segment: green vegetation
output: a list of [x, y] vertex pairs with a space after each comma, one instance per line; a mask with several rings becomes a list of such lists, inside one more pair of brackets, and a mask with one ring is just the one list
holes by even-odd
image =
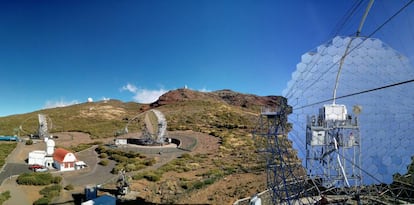
[[[119, 171], [123, 170], [127, 172], [136, 171], [144, 168], [148, 166], [152, 166], [156, 162], [154, 158], [148, 158], [145, 156], [135, 152], [129, 151], [130, 152], [126, 152], [116, 149], [114, 149], [101, 145], [97, 147], [95, 151], [101, 156], [106, 156], [110, 159], [116, 161], [117, 163], [112, 171], [112, 173], [117, 174]], [[100, 161], [101, 166], [105, 166], [109, 163], [107, 159], [104, 159]]]
[[17, 181], [18, 184], [23, 185], [37, 185], [37, 186], [54, 184], [58, 184], [61, 182], [62, 178], [63, 177], [57, 176], [53, 176], [52, 174], [48, 173], [33, 172], [31, 173], [24, 173], [18, 176]]
[[0, 143], [0, 167], [1, 167], [5, 164], [5, 160], [10, 153], [14, 150], [17, 145], [18, 144], [14, 142], [12, 143], [6, 142], [8, 143]]
[[160, 180], [162, 176], [163, 173], [157, 170], [158, 171], [145, 171], [137, 174], [132, 177], [133, 180], [136, 180], [145, 179], [149, 181], [156, 182]]
[[74, 186], [72, 184], [68, 184], [68, 185], [64, 187], [64, 189], [69, 191], [74, 189]]
[[104, 166], [107, 166], [109, 163], [110, 162], [106, 159], [104, 159], [102, 160], [97, 164]]
[[[53, 122], [53, 127], [49, 131], [50, 133], [59, 132], [77, 131], [90, 134], [92, 138], [111, 137], [114, 135], [114, 131], [124, 127], [126, 123], [123, 119], [135, 116], [142, 105], [135, 103], [125, 103], [115, 100], [111, 100], [107, 102], [102, 102], [84, 103], [71, 106], [57, 108], [47, 109], [25, 114], [7, 116], [0, 118], [0, 130], [2, 130], [4, 135], [13, 135], [15, 128], [19, 128], [21, 125], [24, 131], [19, 131], [18, 135], [23, 136], [36, 133], [38, 126], [38, 114], [46, 114]], [[132, 131], [133, 128], [129, 129]]]
[[30, 139], [26, 141], [25, 144], [26, 145], [32, 145], [33, 144], [33, 140], [31, 139]]
[[225, 176], [226, 173], [217, 169], [215, 169], [208, 171], [208, 172], [201, 175], [203, 177], [201, 180], [191, 181], [180, 181], [180, 187], [181, 187], [186, 190], [189, 191], [196, 189], [200, 189], [204, 188], [204, 187], [212, 184], [216, 181], [224, 176]]
[[39, 199], [34, 202], [33, 201], [33, 205], [48, 205], [50, 203], [50, 199], [46, 197], [43, 197]]
[[108, 154], [105, 153], [101, 153], [99, 156], [99, 158], [103, 158], [101, 159], [106, 158], [108, 157]]
[[0, 196], [0, 205], [1, 205], [10, 198], [11, 198], [10, 191], [5, 191], [1, 193]]
[[[101, 141], [93, 141], [95, 142], [87, 143], [81, 143], [75, 146], [71, 145], [73, 146], [67, 147], [60, 147], [63, 148], [70, 151], [75, 153], [78, 152], [88, 149], [95, 145], [101, 145], [104, 143]], [[61, 146], [56, 146], [59, 147]]]
[[180, 173], [185, 172], [191, 171], [197, 169], [198, 167], [197, 165], [201, 163], [205, 160], [201, 155], [196, 155], [194, 156], [187, 153], [186, 153], [164, 165], [158, 170], [164, 173], [165, 172], [172, 171]]
[[46, 198], [52, 199], [59, 196], [60, 192], [62, 188], [62, 186], [58, 184], [53, 184], [55, 185], [48, 186], [39, 191], [39, 193], [45, 197]]
[[92, 147], [92, 144], [86, 144], [82, 143], [76, 146], [72, 146], [68, 149], [71, 150], [74, 152], [77, 152], [88, 149], [88, 148]]
[[158, 169], [154, 171], [147, 171], [139, 173], [133, 176], [132, 179], [137, 180], [144, 179], [155, 182], [160, 180], [161, 179], [163, 174], [170, 171], [181, 173], [184, 172], [193, 171], [199, 168], [199, 164], [204, 162], [206, 160], [206, 156], [201, 154], [194, 155], [194, 156], [187, 153], [186, 153], [181, 156], [164, 165]]

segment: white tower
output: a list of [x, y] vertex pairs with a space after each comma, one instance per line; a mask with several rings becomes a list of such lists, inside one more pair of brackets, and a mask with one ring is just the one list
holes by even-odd
[[54, 152], [55, 147], [55, 143], [54, 140], [50, 139], [49, 138], [46, 142], [46, 152], [48, 156], [52, 156]]

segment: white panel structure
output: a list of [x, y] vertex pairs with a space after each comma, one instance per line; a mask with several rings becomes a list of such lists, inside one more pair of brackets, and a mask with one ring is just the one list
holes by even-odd
[[45, 163], [45, 156], [48, 154], [44, 151], [40, 150], [37, 150], [30, 152], [28, 156], [28, 164], [31, 165], [42, 165], [42, 167]]
[[42, 114], [38, 114], [39, 126], [39, 131], [38, 129], [39, 137], [42, 138], [48, 137], [48, 128], [46, 116]]
[[[359, 114], [361, 157], [364, 184], [369, 184], [381, 182], [388, 183], [392, 182], [392, 175], [396, 173], [406, 173], [408, 165], [411, 161], [410, 157], [414, 155], [414, 122], [414, 83], [406, 83], [395, 86], [387, 86], [414, 79], [414, 69], [410, 64], [407, 58], [391, 48], [378, 39], [357, 37], [335, 37], [334, 39], [310, 52], [304, 54], [285, 90], [283, 94], [288, 100], [289, 105], [293, 106], [293, 113], [289, 116], [289, 120], [293, 125], [293, 129], [289, 134], [290, 139], [294, 142], [294, 147], [299, 150], [299, 155], [305, 162], [306, 127], [307, 117], [316, 114], [323, 105], [332, 103], [333, 92], [338, 71], [340, 60], [344, 54], [347, 45], [351, 42], [349, 52], [345, 59], [339, 79], [339, 84], [337, 90], [337, 103], [345, 105], [350, 109], [357, 105], [363, 110]], [[343, 118], [346, 114], [346, 110], [340, 110], [341, 108], [329, 108], [332, 118]], [[322, 143], [322, 137], [317, 137], [311, 142], [315, 145]], [[348, 142], [351, 147], [353, 142], [351, 138]], [[316, 137], [321, 133], [314, 133]], [[374, 89], [386, 86], [382, 89]], [[373, 89], [372, 91], [360, 93]]]
[[158, 120], [158, 127], [157, 140], [156, 138], [157, 143], [164, 143], [164, 139], [166, 135], [167, 123], [166, 119], [162, 112], [161, 112], [157, 110], [153, 109], [152, 111], [156, 116]]

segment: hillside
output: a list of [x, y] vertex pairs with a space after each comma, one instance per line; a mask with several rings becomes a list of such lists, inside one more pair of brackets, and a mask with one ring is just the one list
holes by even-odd
[[[37, 114], [45, 114], [48, 118], [48, 125], [51, 132], [80, 131], [91, 134], [92, 138], [100, 138], [113, 137], [116, 132], [123, 129], [127, 123], [129, 119], [133, 119], [137, 115], [152, 108], [157, 108], [166, 114], [170, 130], [182, 130], [186, 127], [194, 127], [193, 123], [189, 122], [189, 118], [195, 111], [199, 116], [192, 116], [193, 120], [202, 120], [197, 125], [211, 126], [211, 123], [216, 124], [236, 124], [246, 126], [252, 129], [261, 106], [277, 106], [287, 102], [282, 97], [274, 96], [268, 96], [262, 97], [254, 95], [243, 94], [227, 90], [223, 90], [211, 92], [199, 92], [186, 89], [177, 89], [169, 92], [163, 95], [155, 102], [149, 105], [132, 102], [123, 102], [116, 100], [83, 103], [70, 106], [41, 110], [30, 113], [0, 117], [0, 135], [21, 135], [32, 134], [37, 131], [38, 123]], [[227, 110], [230, 112], [228, 116], [216, 116], [214, 120], [212, 118], [216, 113], [221, 114]], [[232, 119], [232, 114], [241, 116], [241, 119], [236, 118]], [[243, 124], [239, 124], [240, 120], [245, 120], [249, 120]], [[177, 109], [182, 116], [175, 116]], [[134, 129], [140, 130], [140, 127], [128, 127]], [[173, 116], [168, 115], [169, 111]]]
[[[37, 114], [41, 113], [48, 116], [51, 133], [78, 131], [90, 134], [91, 138], [97, 140], [104, 138], [111, 138], [122, 131], [128, 123], [128, 131], [133, 132], [140, 132], [142, 128], [142, 120], [138, 116], [145, 111], [154, 108], [158, 109], [165, 115], [170, 133], [189, 132], [208, 139], [209, 145], [202, 151], [190, 152], [186, 155], [163, 165], [162, 169], [169, 170], [160, 175], [161, 179], [154, 181], [142, 180], [134, 180], [133, 185], [136, 189], [154, 190], [153, 192], [143, 193], [141, 197], [152, 202], [161, 203], [187, 203], [230, 204], [239, 198], [244, 198], [265, 189], [266, 177], [263, 165], [255, 151], [254, 143], [252, 139], [251, 132], [257, 124], [260, 109], [264, 106], [271, 107], [287, 106], [285, 98], [276, 96], [259, 96], [239, 93], [229, 90], [222, 90], [211, 92], [199, 92], [187, 89], [177, 89], [164, 94], [155, 102], [151, 104], [142, 104], [112, 100], [105, 102], [84, 103], [66, 107], [41, 110], [27, 114], [15, 115], [0, 118], [0, 135], [9, 135], [16, 134], [25, 135], [35, 132], [38, 126]], [[161, 188], [169, 191], [159, 194], [157, 190]]]

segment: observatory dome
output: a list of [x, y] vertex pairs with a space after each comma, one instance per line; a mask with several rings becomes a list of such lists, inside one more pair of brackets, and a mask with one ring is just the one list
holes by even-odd
[[49, 138], [46, 142], [46, 151], [48, 155], [52, 155], [54, 153], [55, 145], [55, 144], [54, 140], [50, 139]]
[[289, 105], [293, 106], [293, 112], [289, 117], [289, 121], [293, 124], [293, 128], [289, 135], [303, 162], [305, 162], [305, 152], [306, 120], [308, 116], [317, 114], [319, 109], [325, 104], [332, 103], [333, 93], [340, 61], [349, 43], [350, 47], [344, 60], [337, 90], [337, 103], [346, 105], [349, 111], [356, 105], [360, 105], [361, 113], [355, 113], [359, 119], [361, 142], [361, 164], [363, 172], [363, 184], [369, 184], [383, 182], [389, 184], [392, 180], [392, 175], [396, 173], [402, 174], [407, 172], [407, 167], [411, 162], [411, 158], [414, 154], [414, 140], [412, 140], [414, 131], [414, 97], [412, 91], [414, 87], [414, 83], [401, 83], [414, 79], [414, 69], [410, 64], [407, 58], [391, 48], [378, 39], [368, 38], [336, 37], [329, 42], [318, 47], [313, 51], [303, 54], [283, 94], [288, 100]]
[[55, 144], [54, 140], [50, 139], [49, 138], [46, 142], [47, 147], [54, 147], [55, 145]]

